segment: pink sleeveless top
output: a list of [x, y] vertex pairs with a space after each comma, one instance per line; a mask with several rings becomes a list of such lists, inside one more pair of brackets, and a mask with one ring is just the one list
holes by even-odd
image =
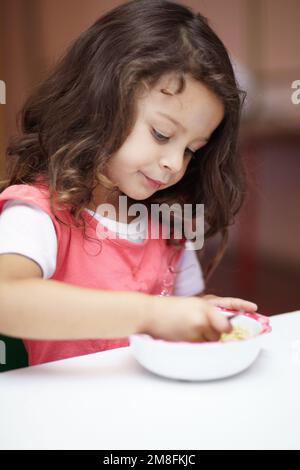
[[[47, 212], [51, 218], [55, 228], [57, 239], [57, 251], [56, 270], [51, 279], [86, 288], [121, 291], [138, 291], [150, 294], [160, 294], [163, 290], [169, 294], [173, 294], [176, 272], [176, 266], [183, 253], [183, 244], [181, 249], [166, 244], [167, 240], [162, 238], [161, 224], [157, 227], [159, 238], [151, 238], [151, 228], [155, 223], [151, 218], [151, 214], [148, 215], [148, 228], [147, 237], [143, 242], [139, 243], [124, 239], [118, 238], [87, 211], [81, 212], [87, 222], [86, 235], [90, 238], [84, 239], [83, 231], [81, 227], [67, 226], [74, 220], [68, 209], [59, 210], [56, 214], [64, 223], [56, 219], [50, 208], [49, 190], [46, 185], [32, 184], [11, 185], [0, 194], [0, 215], [5, 202], [12, 199], [17, 199], [25, 203], [33, 204]], [[80, 340], [23, 340], [28, 356], [28, 364], [32, 365], [97, 352], [129, 345], [128, 337], [121, 338]]]

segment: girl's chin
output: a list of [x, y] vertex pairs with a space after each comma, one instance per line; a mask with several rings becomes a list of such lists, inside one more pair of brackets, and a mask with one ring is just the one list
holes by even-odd
[[120, 188], [122, 194], [134, 200], [142, 200], [149, 197], [157, 191], [157, 189], [155, 189], [147, 185], [143, 182], [138, 182], [133, 187], [133, 184], [127, 187]]
[[124, 193], [128, 198], [129, 199], [133, 201], [140, 201], [148, 199], [155, 191], [131, 191], [126, 194], [127, 193]]

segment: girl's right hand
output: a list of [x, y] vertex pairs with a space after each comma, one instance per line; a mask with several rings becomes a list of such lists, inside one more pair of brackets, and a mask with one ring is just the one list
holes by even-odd
[[150, 303], [151, 305], [147, 322], [142, 333], [148, 334], [157, 339], [162, 339], [172, 341], [204, 342], [211, 341], [218, 341], [222, 333], [228, 333], [232, 331], [232, 327], [227, 318], [217, 311], [215, 307], [207, 301], [197, 297], [164, 296], [152, 296]]

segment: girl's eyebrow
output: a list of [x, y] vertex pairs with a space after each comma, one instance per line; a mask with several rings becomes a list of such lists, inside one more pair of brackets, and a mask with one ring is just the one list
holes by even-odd
[[[186, 131], [185, 127], [180, 123], [170, 116], [167, 114], [159, 111], [156, 113], [168, 119], [169, 120], [174, 124], [180, 127], [185, 131]], [[203, 142], [208, 142], [209, 138], [200, 138], [200, 140], [205, 141]]]

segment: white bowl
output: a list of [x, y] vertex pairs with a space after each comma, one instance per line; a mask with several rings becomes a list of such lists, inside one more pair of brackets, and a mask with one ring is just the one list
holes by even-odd
[[169, 378], [194, 381], [197, 380], [208, 380], [224, 378], [238, 373], [249, 367], [255, 360], [258, 356], [261, 349], [262, 341], [262, 335], [272, 330], [267, 317], [257, 314], [249, 314], [245, 313], [232, 320], [232, 325], [244, 328], [251, 334], [250, 338], [243, 340], [235, 340], [224, 342], [207, 342], [203, 343], [181, 342], [174, 342], [157, 339], [155, 339], [148, 335], [141, 334], [131, 335], [129, 339], [132, 353], [140, 364], [150, 371], [159, 375]]

